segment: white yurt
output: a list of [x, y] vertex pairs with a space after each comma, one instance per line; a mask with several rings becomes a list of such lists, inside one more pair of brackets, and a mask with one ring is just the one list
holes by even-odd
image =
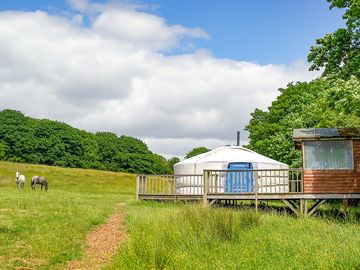
[[[203, 190], [203, 184], [202, 177], [198, 176], [196, 177], [191, 175], [203, 175], [204, 170], [248, 170], [251, 172], [225, 173], [219, 174], [219, 189], [217, 190], [219, 193], [230, 192], [253, 192], [254, 182], [254, 174], [252, 170], [277, 169], [289, 169], [288, 165], [272, 159], [240, 146], [228, 145], [210, 151], [179, 162], [174, 165], [174, 171], [176, 182], [176, 192], [179, 194], [202, 194]], [[258, 177], [259, 193], [288, 192], [288, 177], [284, 175], [283, 171], [281, 177], [272, 172], [272, 176], [261, 176], [261, 171]]]

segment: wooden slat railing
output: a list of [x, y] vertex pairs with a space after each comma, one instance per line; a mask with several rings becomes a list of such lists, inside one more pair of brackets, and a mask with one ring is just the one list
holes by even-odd
[[143, 194], [156, 194], [167, 195], [176, 194], [183, 195], [181, 194], [192, 195], [199, 195], [203, 194], [203, 175], [137, 175], [137, 196]]
[[204, 195], [204, 189], [206, 194], [237, 194], [241, 193], [252, 194], [273, 194], [296, 193], [302, 193], [303, 189], [302, 176], [302, 169], [255, 169], [253, 170], [204, 170], [204, 175], [137, 175], [137, 197], [148, 194], [171, 195]]
[[243, 170], [204, 170], [204, 179], [206, 187], [206, 193], [210, 194], [227, 193], [254, 193], [256, 192], [261, 194], [268, 193], [272, 194], [295, 193], [300, 193], [303, 191], [302, 182], [302, 169], [290, 169], [265, 169]]

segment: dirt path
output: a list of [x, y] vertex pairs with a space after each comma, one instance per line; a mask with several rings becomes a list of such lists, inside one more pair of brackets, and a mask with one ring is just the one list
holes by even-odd
[[121, 214], [119, 209], [117, 209], [116, 213], [112, 214], [109, 218], [106, 223], [98, 226], [92, 231], [87, 235], [86, 242], [86, 246], [85, 255], [82, 260], [72, 261], [69, 263], [66, 269], [69, 270], [77, 270], [82, 269], [87, 270], [100, 269], [114, 256], [119, 246], [126, 236], [124, 230], [123, 219], [123, 215]]

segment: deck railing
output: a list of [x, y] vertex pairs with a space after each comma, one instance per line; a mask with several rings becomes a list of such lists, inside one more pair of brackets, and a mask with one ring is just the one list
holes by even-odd
[[272, 194], [293, 193], [301, 193], [303, 189], [302, 184], [302, 169], [294, 169], [265, 169], [243, 170], [204, 170], [204, 180], [205, 190], [207, 194], [215, 194], [224, 193], [228, 194], [237, 193], [257, 193], [261, 194], [268, 193]]
[[181, 193], [186, 190], [186, 194], [197, 195], [203, 194], [203, 185], [204, 187], [203, 179], [203, 175], [199, 175], [193, 174], [195, 175], [137, 175], [137, 194], [152, 194], [171, 195]]
[[303, 189], [302, 176], [302, 169], [256, 169], [252, 170], [204, 170], [204, 175], [137, 175], [137, 196], [142, 195], [204, 195], [204, 189], [206, 194], [277, 194], [302, 193]]

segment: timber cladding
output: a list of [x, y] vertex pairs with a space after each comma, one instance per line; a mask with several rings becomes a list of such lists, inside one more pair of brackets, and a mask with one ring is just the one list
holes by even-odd
[[305, 170], [303, 167], [303, 185], [304, 193], [312, 194], [317, 193], [360, 193], [360, 139], [355, 139], [357, 140], [353, 140], [353, 148], [354, 170]]

